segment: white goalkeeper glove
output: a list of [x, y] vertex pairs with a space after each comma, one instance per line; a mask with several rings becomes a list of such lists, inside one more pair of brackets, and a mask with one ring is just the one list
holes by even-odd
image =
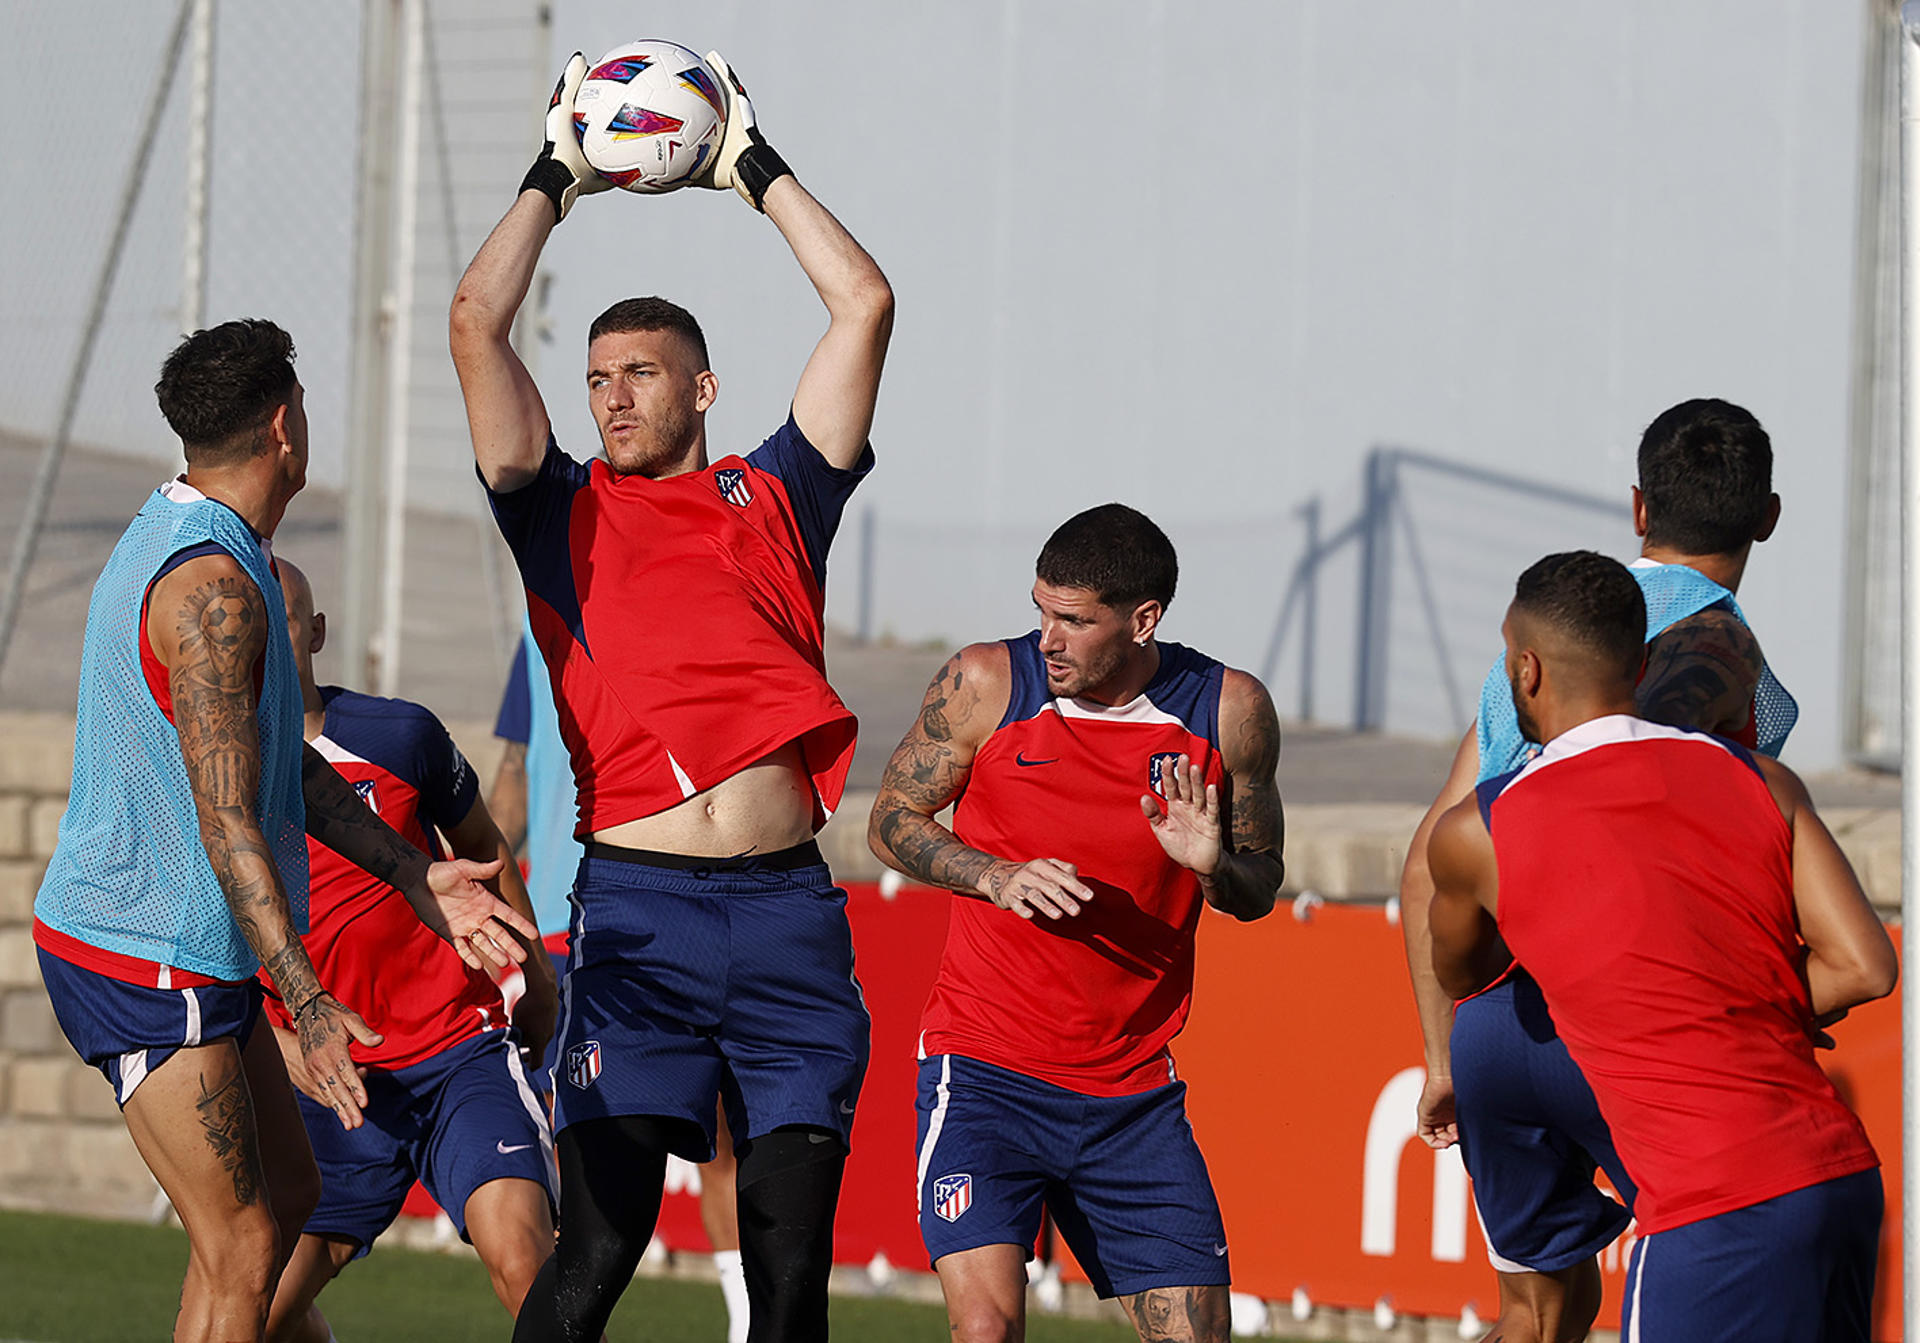
[[763, 201], [766, 190], [781, 176], [792, 175], [792, 171], [757, 128], [753, 107], [742, 82], [717, 51], [709, 51], [704, 59], [719, 76], [726, 107], [725, 128], [720, 147], [707, 167], [694, 180], [694, 184], [713, 189], [733, 189], [755, 209], [764, 213]]
[[546, 142], [521, 184], [521, 191], [538, 190], [550, 198], [557, 212], [556, 222], [564, 218], [577, 196], [609, 190], [613, 184], [592, 168], [585, 158], [574, 122], [575, 97], [589, 69], [582, 53], [575, 52], [557, 82], [545, 118]]

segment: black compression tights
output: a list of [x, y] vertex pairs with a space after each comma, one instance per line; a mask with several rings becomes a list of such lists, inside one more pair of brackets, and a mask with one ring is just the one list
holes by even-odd
[[566, 1127], [557, 1139], [562, 1209], [555, 1252], [541, 1269], [522, 1304], [513, 1335], [514, 1343], [596, 1343], [651, 1237], [660, 1207], [668, 1151], [699, 1149], [705, 1139], [691, 1122], [652, 1116], [629, 1116], [586, 1121]]
[[831, 1268], [833, 1223], [847, 1151], [836, 1134], [797, 1126], [779, 1129], [738, 1146], [737, 1204], [743, 1266], [750, 1306], [749, 1343], [823, 1343], [828, 1337], [828, 1282]]
[[[649, 1242], [659, 1213], [667, 1152], [702, 1147], [704, 1140], [689, 1121], [632, 1115], [568, 1125], [557, 1141], [563, 1204], [556, 1248], [523, 1301], [513, 1336], [514, 1343], [596, 1343]], [[814, 1343], [827, 1338], [827, 1283], [831, 1265], [832, 1225], [847, 1150], [837, 1136], [794, 1126], [737, 1145], [739, 1224], [752, 1321], [750, 1343]]]

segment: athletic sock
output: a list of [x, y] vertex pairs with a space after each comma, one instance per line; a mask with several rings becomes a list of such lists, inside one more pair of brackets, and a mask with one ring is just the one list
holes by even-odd
[[728, 1314], [727, 1343], [746, 1343], [750, 1322], [748, 1297], [741, 1253], [738, 1249], [714, 1251], [713, 1259]]

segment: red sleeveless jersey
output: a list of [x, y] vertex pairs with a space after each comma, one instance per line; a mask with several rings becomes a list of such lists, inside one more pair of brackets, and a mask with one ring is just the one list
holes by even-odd
[[548, 666], [577, 788], [580, 836], [660, 812], [722, 781], [788, 743], [798, 741], [816, 794], [816, 829], [838, 803], [852, 758], [857, 722], [826, 681], [823, 647], [825, 557], [848, 495], [872, 465], [870, 451], [852, 471], [828, 465], [790, 420], [747, 458], [728, 456], [697, 472], [661, 479], [615, 475], [604, 461], [577, 463], [551, 442], [534, 483], [488, 497], [525, 582], [531, 628]]
[[1216, 785], [1225, 775], [1216, 746], [1222, 665], [1178, 644], [1160, 644], [1161, 666], [1139, 698], [1113, 708], [1049, 695], [1037, 632], [1007, 642], [1013, 685], [1006, 715], [978, 753], [954, 811], [953, 830], [963, 842], [1007, 860], [1053, 858], [1073, 863], [1094, 896], [1077, 917], [1027, 920], [978, 898], [955, 898], [943, 958], [922, 1022], [922, 1055], [960, 1054], [1088, 1095], [1113, 1096], [1141, 1092], [1174, 1079], [1169, 1043], [1185, 1024], [1192, 993], [1195, 931], [1202, 902], [1195, 875], [1169, 860], [1140, 809], [1141, 796], [1162, 790], [1161, 773], [1186, 753]]
[[[352, 1045], [352, 1057], [362, 1065], [392, 1070], [422, 1061], [475, 1034], [508, 1025], [499, 990], [484, 972], [469, 969], [448, 944], [427, 929], [403, 895], [309, 836], [310, 929], [302, 938], [321, 983], [386, 1037], [380, 1046]], [[475, 775], [434, 714], [420, 705], [325, 686], [326, 716], [323, 734], [310, 743], [375, 812], [409, 842], [438, 860], [443, 854], [433, 828], [451, 828], [464, 819], [478, 797]], [[288, 1027], [289, 1015], [263, 970], [267, 1015], [277, 1026]]]
[[1635, 1216], [1643, 1233], [1663, 1231], [1873, 1167], [1878, 1160], [1860, 1123], [1815, 1061], [1809, 996], [1798, 972], [1801, 946], [1792, 892], [1791, 832], [1750, 755], [1721, 739], [1615, 715], [1591, 721], [1557, 738], [1527, 767], [1479, 785], [1479, 802], [1497, 853], [1499, 928], [1516, 957], [1539, 982], [1561, 1037], [1591, 1085], [1626, 1168], [1640, 1184]]

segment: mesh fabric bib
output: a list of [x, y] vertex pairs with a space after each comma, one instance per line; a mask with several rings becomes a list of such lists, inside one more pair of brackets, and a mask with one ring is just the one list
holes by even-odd
[[[1745, 624], [1745, 618], [1731, 592], [1686, 565], [1635, 564], [1629, 570], [1640, 584], [1647, 611], [1647, 639], [1649, 643], [1672, 625], [1710, 607], [1722, 604]], [[1484, 683], [1478, 717], [1479, 783], [1511, 772], [1525, 764], [1540, 749], [1521, 735], [1504, 658], [1495, 661]], [[1754, 696], [1755, 749], [1777, 759], [1797, 719], [1797, 703], [1771, 670], [1763, 665]]]
[[306, 931], [307, 869], [302, 786], [303, 711], [279, 585], [260, 541], [232, 509], [203, 497], [179, 502], [156, 490], [117, 544], [92, 592], [83, 651], [71, 792], [56, 846], [35, 903], [35, 918], [50, 927], [95, 947], [222, 979], [244, 980], [260, 963], [236, 926], [205, 852], [178, 736], [149, 690], [141, 665], [142, 609], [148, 587], [167, 560], [185, 549], [212, 541], [233, 555], [261, 592], [267, 617], [265, 673], [256, 716], [261, 760], [256, 812], [291, 905], [296, 929]]

